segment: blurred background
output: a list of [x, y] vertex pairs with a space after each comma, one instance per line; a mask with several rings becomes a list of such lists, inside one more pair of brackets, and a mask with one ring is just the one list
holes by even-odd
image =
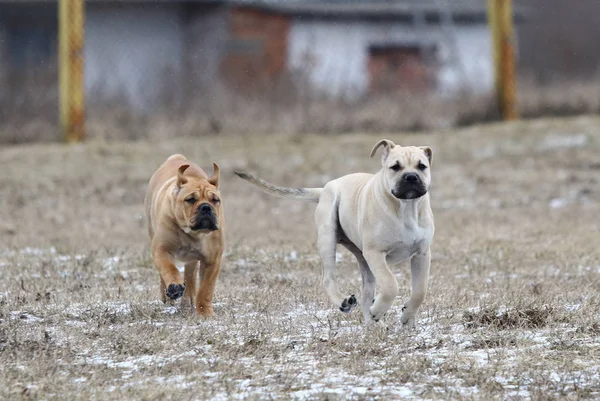
[[[448, 128], [499, 119], [494, 93], [493, 49], [484, 0], [248, 0], [242, 1], [212, 0], [86, 0], [85, 5], [85, 27], [83, 52], [86, 136], [127, 139], [225, 134], [276, 133], [313, 133], [411, 131]], [[518, 112], [522, 118], [593, 113], [600, 111], [599, 45], [600, 25], [597, 20], [600, 4], [597, 0], [521, 0], [513, 3], [517, 70]], [[59, 124], [58, 35], [58, 0], [0, 0], [0, 144], [60, 140]]]

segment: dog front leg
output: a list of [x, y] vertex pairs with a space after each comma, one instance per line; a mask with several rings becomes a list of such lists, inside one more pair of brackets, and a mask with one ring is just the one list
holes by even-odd
[[160, 275], [161, 281], [161, 290], [167, 297], [161, 296], [163, 302], [167, 300], [167, 298], [171, 300], [175, 300], [181, 297], [184, 292], [184, 284], [180, 272], [175, 266], [173, 258], [168, 251], [161, 247], [157, 246], [153, 246], [153, 250], [152, 255], [154, 263]]
[[389, 310], [398, 294], [398, 286], [397, 281], [393, 273], [388, 267], [386, 259], [386, 254], [382, 252], [373, 251], [369, 252], [365, 252], [363, 256], [371, 269], [376, 281], [380, 288], [380, 291], [370, 309], [370, 314], [373, 320], [378, 321]]
[[413, 256], [410, 263], [411, 265], [411, 296], [408, 302], [406, 302], [402, 310], [401, 323], [408, 328], [414, 328], [416, 325], [415, 319], [418, 311], [425, 298], [427, 291], [428, 281], [430, 266], [431, 256], [429, 247], [427, 250], [417, 255]]
[[196, 314], [208, 317], [213, 316], [214, 314], [212, 303], [217, 280], [221, 267], [221, 258], [219, 257], [213, 261], [202, 261], [200, 268], [200, 285], [197, 293], [196, 302]]

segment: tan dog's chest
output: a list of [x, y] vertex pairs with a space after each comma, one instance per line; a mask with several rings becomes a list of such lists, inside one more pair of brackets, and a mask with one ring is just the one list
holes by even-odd
[[173, 257], [182, 262], [187, 262], [196, 260], [200, 260], [203, 258], [203, 254], [201, 248], [195, 247], [191, 245], [182, 245], [174, 249], [173, 253]]

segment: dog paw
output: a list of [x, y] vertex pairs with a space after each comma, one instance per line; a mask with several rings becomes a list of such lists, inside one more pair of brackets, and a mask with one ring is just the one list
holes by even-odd
[[185, 289], [184, 285], [180, 284], [170, 284], [166, 290], [166, 294], [169, 299], [174, 300], [178, 299], [183, 296], [184, 291]]
[[415, 329], [416, 327], [416, 317], [414, 313], [409, 313], [406, 311], [406, 307], [402, 307], [402, 314], [400, 320], [400, 321], [404, 328], [409, 329]]
[[358, 303], [356, 298], [354, 294], [348, 298], [344, 299], [340, 307], [340, 310], [345, 313], [349, 313]]
[[371, 317], [373, 321], [377, 322], [382, 319], [385, 314], [389, 309], [392, 303], [388, 304], [384, 302], [383, 303], [381, 298], [376, 298], [376, 299], [373, 305], [369, 308], [369, 312]]
[[414, 316], [408, 317], [402, 316], [401, 319], [401, 321], [403, 328], [410, 330], [412, 329], [416, 329], [416, 320]]
[[215, 316], [214, 315], [214, 311], [212, 307], [213, 306], [198, 306], [196, 309], [196, 311], [197, 315], [203, 317], [207, 318]]

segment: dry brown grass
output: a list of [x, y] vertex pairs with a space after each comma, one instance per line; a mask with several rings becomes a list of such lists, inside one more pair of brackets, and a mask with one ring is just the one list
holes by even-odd
[[[400, 399], [575, 399], [599, 397], [600, 251], [600, 180], [599, 175], [600, 119], [581, 118], [474, 127], [466, 130], [413, 135], [393, 134], [322, 136], [224, 136], [166, 141], [106, 143], [98, 140], [69, 147], [51, 144], [4, 147], [0, 150], [0, 267], [0, 398], [69, 399]], [[233, 169], [245, 168], [281, 184], [317, 186], [348, 172], [378, 170], [378, 161], [367, 157], [373, 142], [384, 136], [402, 144], [432, 145], [434, 151], [432, 199], [436, 222], [430, 290], [414, 333], [400, 330], [400, 307], [410, 291], [407, 266], [396, 268], [402, 294], [389, 314], [374, 327], [364, 328], [360, 312], [344, 315], [331, 306], [320, 288], [312, 205], [270, 198], [234, 176]], [[158, 300], [158, 275], [151, 265], [141, 206], [147, 181], [156, 166], [173, 152], [183, 152], [205, 167], [214, 160], [221, 164], [228, 231], [228, 247], [216, 294], [215, 319], [199, 320], [183, 309], [163, 306]], [[339, 276], [342, 289], [359, 292], [360, 276], [350, 253], [340, 250]]]
[[[326, 96], [311, 89], [303, 79], [284, 76], [281, 80], [267, 83], [258, 91], [249, 93], [221, 86], [212, 89], [191, 87], [184, 91], [178, 86], [170, 86], [163, 96], [156, 100], [157, 107], [144, 113], [132, 108], [124, 95], [108, 97], [100, 90], [87, 92], [87, 135], [95, 139], [118, 140], [162, 140], [175, 137], [195, 137], [209, 135], [253, 135], [257, 132], [296, 135], [311, 133], [325, 134], [394, 132], [399, 131], [425, 132], [499, 120], [499, 115], [492, 94], [476, 94], [466, 90], [447, 97], [424, 93], [398, 93], [371, 95], [363, 99], [350, 101]], [[0, 85], [7, 89], [0, 93], [0, 144], [14, 144], [44, 141], [56, 141], [61, 137], [57, 128], [58, 106], [55, 72], [47, 71], [42, 74], [21, 74], [5, 76], [0, 72]], [[591, 115], [600, 113], [600, 79], [596, 77], [585, 80], [565, 80], [542, 85], [526, 75], [518, 80], [518, 110], [521, 116], [527, 119], [551, 116]]]

